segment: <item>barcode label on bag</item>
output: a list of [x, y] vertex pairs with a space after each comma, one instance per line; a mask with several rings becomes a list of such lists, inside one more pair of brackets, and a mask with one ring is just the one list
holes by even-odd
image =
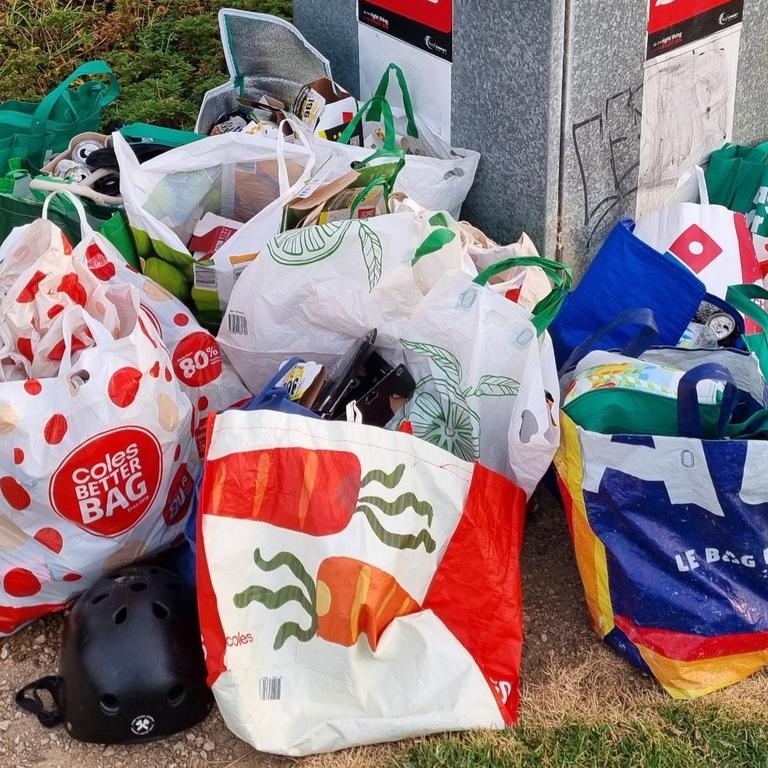
[[248, 335], [248, 328], [247, 317], [242, 313], [235, 311], [231, 311], [228, 315], [228, 324], [229, 332], [234, 335]]
[[194, 283], [195, 287], [201, 290], [217, 291], [217, 281], [215, 268], [194, 264]]
[[282, 677], [278, 676], [263, 676], [259, 678], [259, 692], [260, 700], [265, 701], [276, 701], [281, 699], [281, 691]]

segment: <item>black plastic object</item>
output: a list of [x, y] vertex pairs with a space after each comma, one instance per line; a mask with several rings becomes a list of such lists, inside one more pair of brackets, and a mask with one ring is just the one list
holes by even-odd
[[[89, 154], [86, 163], [89, 169], [94, 170], [102, 169], [119, 170], [119, 165], [113, 147], [106, 147], [104, 148], [95, 150]], [[142, 163], [170, 150], [172, 147], [150, 142], [138, 142], [134, 141], [129, 144], [140, 163]]]
[[[212, 707], [212, 696], [207, 686], [194, 595], [179, 577], [170, 571], [150, 566], [135, 566], [101, 579], [77, 601], [65, 625], [58, 677], [47, 677], [30, 684], [16, 694], [16, 702], [20, 707], [36, 715], [43, 726], [52, 727], [62, 722], [70, 735], [80, 741], [105, 744], [143, 742], [169, 736], [192, 726], [204, 719]], [[45, 707], [43, 692], [50, 695], [54, 707]]]

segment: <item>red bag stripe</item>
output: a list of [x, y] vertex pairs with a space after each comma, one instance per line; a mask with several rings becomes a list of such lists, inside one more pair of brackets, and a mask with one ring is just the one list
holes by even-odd
[[520, 670], [522, 654], [522, 587], [519, 557], [522, 545], [526, 505], [525, 493], [501, 475], [476, 464], [463, 515], [440, 564], [423, 603], [423, 608], [434, 612], [469, 652], [486, 678], [506, 724], [514, 724], [518, 715]]

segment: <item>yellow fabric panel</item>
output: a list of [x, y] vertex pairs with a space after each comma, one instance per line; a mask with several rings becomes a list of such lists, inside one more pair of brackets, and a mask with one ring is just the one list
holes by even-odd
[[586, 600], [595, 630], [601, 638], [608, 634], [614, 627], [614, 622], [609, 590], [605, 548], [591, 530], [587, 516], [582, 490], [583, 472], [582, 457], [577, 425], [561, 411], [561, 445], [555, 459], [556, 470], [567, 489], [572, 501], [571, 516], [574, 549], [578, 568], [585, 592]]
[[644, 659], [658, 681], [674, 699], [693, 699], [704, 696], [741, 681], [758, 671], [768, 663], [768, 651], [745, 653], [693, 661], [684, 661], [668, 659], [641, 645], [635, 644]]

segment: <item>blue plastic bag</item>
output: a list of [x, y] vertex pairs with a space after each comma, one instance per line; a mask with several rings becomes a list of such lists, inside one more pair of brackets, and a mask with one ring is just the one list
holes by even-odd
[[[558, 368], [562, 366], [576, 348], [596, 331], [602, 328], [626, 311], [640, 307], [651, 310], [656, 318], [659, 345], [677, 345], [707, 294], [705, 286], [690, 270], [671, 255], [659, 253], [634, 235], [634, 221], [624, 218], [611, 232], [579, 284], [567, 297], [556, 319], [550, 327]], [[605, 350], [623, 348], [629, 340], [626, 327], [618, 327], [601, 339], [599, 349]]]

